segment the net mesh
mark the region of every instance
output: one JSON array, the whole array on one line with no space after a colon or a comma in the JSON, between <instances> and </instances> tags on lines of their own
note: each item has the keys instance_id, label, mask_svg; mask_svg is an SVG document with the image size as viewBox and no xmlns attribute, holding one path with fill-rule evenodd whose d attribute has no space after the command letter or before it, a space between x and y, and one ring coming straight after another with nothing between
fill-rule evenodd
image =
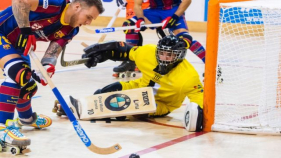
<instances>
[{"instance_id":1,"label":"net mesh","mask_svg":"<svg viewBox=\"0 0 281 158\"><path fill-rule=\"evenodd\" d=\"M211 128L216 131L227 131L231 130L249 133L280 133L281 129L281 46L281 2L272 2L268 1L258 2L253 2L225 3L220 4L220 19L219 40L217 64L217 71L215 117L215 123Z\"/></svg>"}]
</instances>

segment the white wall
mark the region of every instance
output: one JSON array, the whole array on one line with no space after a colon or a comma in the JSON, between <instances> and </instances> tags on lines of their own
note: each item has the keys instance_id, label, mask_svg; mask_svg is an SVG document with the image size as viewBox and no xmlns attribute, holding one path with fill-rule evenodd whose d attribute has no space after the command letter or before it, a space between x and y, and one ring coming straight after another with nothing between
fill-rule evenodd
<instances>
[{"instance_id":1,"label":"white wall","mask_svg":"<svg viewBox=\"0 0 281 158\"><path fill-rule=\"evenodd\" d=\"M185 14L187 22L188 21L196 21L203 22L204 20L204 14L205 0L192 0L192 2L188 9L187 10ZM103 3L105 10L105 12L100 16L113 16L115 13L117 9L116 2L116 0L111 1L113 2L103 2ZM119 17L125 17L125 10L124 10L120 12Z\"/></svg>"}]
</instances>

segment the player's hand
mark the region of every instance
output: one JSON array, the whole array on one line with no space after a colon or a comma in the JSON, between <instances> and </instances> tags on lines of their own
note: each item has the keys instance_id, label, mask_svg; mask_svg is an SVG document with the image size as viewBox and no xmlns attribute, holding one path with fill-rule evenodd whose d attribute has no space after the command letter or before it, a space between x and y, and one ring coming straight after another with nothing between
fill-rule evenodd
<instances>
[{"instance_id":1,"label":"player's hand","mask_svg":"<svg viewBox=\"0 0 281 158\"><path fill-rule=\"evenodd\" d=\"M168 28L172 28L177 22L179 18L180 17L175 14L173 14L173 15L168 17L162 21L163 25L162 24L162 29Z\"/></svg>"},{"instance_id":2,"label":"player's hand","mask_svg":"<svg viewBox=\"0 0 281 158\"><path fill-rule=\"evenodd\" d=\"M82 58L89 58L89 59L85 64L85 66L89 68L94 67L99 63L107 60L104 56L104 55L106 52L106 50L101 50L102 48L101 49L101 44L97 43L92 45L91 45L85 48L84 50L85 54L82 55Z\"/></svg>"},{"instance_id":3,"label":"player's hand","mask_svg":"<svg viewBox=\"0 0 281 158\"><path fill-rule=\"evenodd\" d=\"M132 47L133 46L128 46L125 42L117 41L110 41L102 43L97 43L89 46L84 49L85 54L82 55L82 58L88 58L87 62L85 64L88 68L96 66L97 64L105 61L109 59L116 61L122 61L129 60L128 57L129 52Z\"/></svg>"},{"instance_id":4,"label":"player's hand","mask_svg":"<svg viewBox=\"0 0 281 158\"><path fill-rule=\"evenodd\" d=\"M47 72L50 78L54 75L55 71L55 66L51 64L44 64L43 66Z\"/></svg>"},{"instance_id":5,"label":"player's hand","mask_svg":"<svg viewBox=\"0 0 281 158\"><path fill-rule=\"evenodd\" d=\"M24 28L20 28L21 33L19 35L16 42L15 48L23 53L24 56L27 56L31 47L33 47L33 51L37 50L36 49L36 39L34 35L33 36L32 31L30 27L26 27Z\"/></svg>"},{"instance_id":6,"label":"player's hand","mask_svg":"<svg viewBox=\"0 0 281 158\"><path fill-rule=\"evenodd\" d=\"M32 78L43 85L44 86L46 86L48 84L46 80L42 74L41 72L33 70L32 73ZM51 64L45 64L47 65L43 65L47 72L50 78L52 77L55 72L55 66Z\"/></svg>"},{"instance_id":7,"label":"player's hand","mask_svg":"<svg viewBox=\"0 0 281 158\"><path fill-rule=\"evenodd\" d=\"M116 3L119 8L120 4L122 6L122 10L126 9L127 2L125 1L127 0L116 0Z\"/></svg>"},{"instance_id":8,"label":"player's hand","mask_svg":"<svg viewBox=\"0 0 281 158\"><path fill-rule=\"evenodd\" d=\"M146 24L144 22L144 18L138 18L137 22L136 23L136 27L135 32L138 33L138 32L146 30L146 27L142 26L142 25Z\"/></svg>"},{"instance_id":9,"label":"player's hand","mask_svg":"<svg viewBox=\"0 0 281 158\"><path fill-rule=\"evenodd\" d=\"M45 79L40 71L38 71L32 70L32 74L31 75L34 80L40 83L44 86L46 86L48 84L46 79Z\"/></svg>"},{"instance_id":10,"label":"player's hand","mask_svg":"<svg viewBox=\"0 0 281 158\"><path fill-rule=\"evenodd\" d=\"M89 58L89 59L85 64L85 66L89 68L94 67L98 64L96 63L99 63L99 58L101 57L97 56L89 56L85 54L84 55L83 53L82 58Z\"/></svg>"}]
</instances>

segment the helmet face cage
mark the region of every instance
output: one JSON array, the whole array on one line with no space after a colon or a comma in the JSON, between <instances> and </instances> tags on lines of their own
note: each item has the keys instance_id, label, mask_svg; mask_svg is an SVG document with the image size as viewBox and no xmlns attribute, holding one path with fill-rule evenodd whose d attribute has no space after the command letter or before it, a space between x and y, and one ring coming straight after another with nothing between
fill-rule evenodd
<instances>
[{"instance_id":1,"label":"helmet face cage","mask_svg":"<svg viewBox=\"0 0 281 158\"><path fill-rule=\"evenodd\" d=\"M187 49L186 51L186 48L185 41L173 35L169 35L167 36L166 36L160 40L159 40L156 51L156 55L157 61L159 65L159 71L161 74L165 74L169 72L176 64L177 63L181 62L185 57Z\"/></svg>"},{"instance_id":2,"label":"helmet face cage","mask_svg":"<svg viewBox=\"0 0 281 158\"><path fill-rule=\"evenodd\" d=\"M172 50L172 47L167 46L163 46L159 47L158 45L156 52L156 55L158 63L162 66L167 66L171 64L173 64L184 59L186 53L186 49L185 48L180 50ZM171 60L161 60L160 58L160 54L161 56L164 52L168 54L166 55L169 56L173 59Z\"/></svg>"}]
</instances>

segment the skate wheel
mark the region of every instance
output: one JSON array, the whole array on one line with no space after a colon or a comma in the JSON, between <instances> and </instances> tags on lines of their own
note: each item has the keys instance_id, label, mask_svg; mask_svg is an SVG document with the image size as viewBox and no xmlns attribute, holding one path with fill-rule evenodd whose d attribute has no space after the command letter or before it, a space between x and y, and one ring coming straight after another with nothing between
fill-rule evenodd
<instances>
[{"instance_id":1,"label":"skate wheel","mask_svg":"<svg viewBox=\"0 0 281 158\"><path fill-rule=\"evenodd\" d=\"M126 77L126 73L122 72L124 73L120 73L119 76L121 78L125 78Z\"/></svg>"},{"instance_id":2,"label":"skate wheel","mask_svg":"<svg viewBox=\"0 0 281 158\"><path fill-rule=\"evenodd\" d=\"M120 77L119 76L119 74L118 73L114 73L112 76L116 78Z\"/></svg>"},{"instance_id":3,"label":"skate wheel","mask_svg":"<svg viewBox=\"0 0 281 158\"><path fill-rule=\"evenodd\" d=\"M59 101L57 100L55 100L54 107L52 110L53 113L56 113L58 109L58 107Z\"/></svg>"},{"instance_id":4,"label":"skate wheel","mask_svg":"<svg viewBox=\"0 0 281 158\"><path fill-rule=\"evenodd\" d=\"M62 112L57 112L57 116L62 116L63 115Z\"/></svg>"},{"instance_id":5,"label":"skate wheel","mask_svg":"<svg viewBox=\"0 0 281 158\"><path fill-rule=\"evenodd\" d=\"M20 149L17 147L11 147L9 151L12 153L10 154L17 155L20 153Z\"/></svg>"},{"instance_id":6,"label":"skate wheel","mask_svg":"<svg viewBox=\"0 0 281 158\"><path fill-rule=\"evenodd\" d=\"M130 77L136 77L136 73L134 72L133 71L130 75Z\"/></svg>"},{"instance_id":7,"label":"skate wheel","mask_svg":"<svg viewBox=\"0 0 281 158\"><path fill-rule=\"evenodd\" d=\"M54 107L52 110L53 113L56 113L58 109Z\"/></svg>"}]
</instances>

